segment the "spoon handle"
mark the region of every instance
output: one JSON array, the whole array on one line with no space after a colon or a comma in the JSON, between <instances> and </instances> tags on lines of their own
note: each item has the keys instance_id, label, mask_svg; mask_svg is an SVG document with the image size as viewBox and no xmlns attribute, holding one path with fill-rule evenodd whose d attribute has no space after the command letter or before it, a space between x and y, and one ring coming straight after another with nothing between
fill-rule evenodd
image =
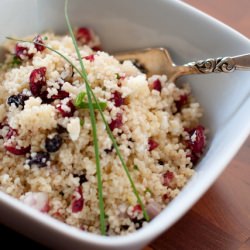
<instances>
[{"instance_id":1,"label":"spoon handle","mask_svg":"<svg viewBox=\"0 0 250 250\"><path fill-rule=\"evenodd\" d=\"M245 55L241 55L232 57L227 57L211 58L204 60L200 60L196 62L191 62L184 65L182 66L190 68L184 73L186 74L190 74L205 73L203 74L212 73L217 73L221 72L228 73L232 72L237 69L238 70L250 70L250 54L243 54Z\"/></svg>"}]
</instances>

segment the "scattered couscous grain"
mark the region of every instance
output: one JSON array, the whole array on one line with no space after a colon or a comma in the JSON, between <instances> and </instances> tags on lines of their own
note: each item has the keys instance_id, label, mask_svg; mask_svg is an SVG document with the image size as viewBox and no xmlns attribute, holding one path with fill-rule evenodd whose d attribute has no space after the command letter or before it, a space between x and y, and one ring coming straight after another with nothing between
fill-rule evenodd
<instances>
[{"instance_id":1,"label":"scattered couscous grain","mask_svg":"<svg viewBox=\"0 0 250 250\"><path fill-rule=\"evenodd\" d=\"M77 94L85 92L85 84L79 75L61 57L40 45L8 42L5 46L8 52L6 60L0 72L0 190L39 210L75 227L95 233L100 233L96 172L90 117L88 109L77 109L74 105ZM200 106L193 98L187 85L181 88L172 83L167 83L166 75L155 75L149 78L130 61L118 62L113 56L101 51L99 38L89 28L81 28L76 31L80 50L92 89L100 102L104 102L108 105L103 112L116 139L123 157L129 169L134 182L151 218L155 217L180 191L194 173L193 166L200 157L205 144L204 128L199 124L202 113ZM146 224L143 217L142 210L136 199L99 114L96 112L98 134L102 172L103 191L108 235L120 235L132 232ZM51 33L36 36L35 40L45 44L59 51L70 59L79 68L79 63L70 36L57 36ZM21 61L16 66L11 63L13 59Z\"/></svg>"}]
</instances>

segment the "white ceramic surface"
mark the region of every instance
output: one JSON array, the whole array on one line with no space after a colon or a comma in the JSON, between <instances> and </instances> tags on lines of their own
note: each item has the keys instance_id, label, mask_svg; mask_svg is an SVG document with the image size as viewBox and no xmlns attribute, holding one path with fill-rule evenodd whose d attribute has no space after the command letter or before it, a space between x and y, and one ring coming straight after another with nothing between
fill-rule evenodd
<instances>
[{"instance_id":1,"label":"white ceramic surface","mask_svg":"<svg viewBox=\"0 0 250 250\"><path fill-rule=\"evenodd\" d=\"M0 204L1 208L0 219L4 223L34 239L38 240L44 244L62 249L139 249L147 244L172 225L196 202L213 183L239 149L249 133L250 129L250 72L237 72L233 74L221 74L206 76L191 76L186 78L192 85L194 94L205 109L204 123L210 130L210 139L207 151L202 160L197 167L197 173L174 201L155 219L146 227L128 236L116 237L102 237L77 230L38 212L22 204L5 194L0 193ZM109 51L114 51L155 46L164 46L170 49L176 62L181 64L190 61L203 58L250 53L250 41L230 28L182 2L170 0L70 0L70 17L74 26L88 25L94 28L102 39L104 48ZM63 0L0 0L0 41L2 42L5 36L10 35L21 36L46 30L52 30L56 32L65 32L66 28L63 12Z\"/></svg>"}]
</instances>

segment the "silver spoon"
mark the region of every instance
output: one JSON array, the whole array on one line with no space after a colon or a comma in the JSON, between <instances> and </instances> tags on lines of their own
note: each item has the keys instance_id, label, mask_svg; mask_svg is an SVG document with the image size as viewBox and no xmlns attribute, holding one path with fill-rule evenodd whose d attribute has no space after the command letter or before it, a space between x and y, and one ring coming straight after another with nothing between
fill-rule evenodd
<instances>
[{"instance_id":1,"label":"silver spoon","mask_svg":"<svg viewBox=\"0 0 250 250\"><path fill-rule=\"evenodd\" d=\"M115 56L119 61L130 60L134 61L137 66L145 69L145 73L149 76L156 74L160 75L164 74L168 76L168 82L174 82L178 77L186 75L195 74L199 74L216 73L223 72L227 73L232 72L237 69L238 70L250 70L250 54L247 54L230 57L221 57L213 59L213 58L188 63L181 66L176 66L172 60L169 53L166 49L162 48L148 48L148 49L117 53Z\"/></svg>"}]
</instances>

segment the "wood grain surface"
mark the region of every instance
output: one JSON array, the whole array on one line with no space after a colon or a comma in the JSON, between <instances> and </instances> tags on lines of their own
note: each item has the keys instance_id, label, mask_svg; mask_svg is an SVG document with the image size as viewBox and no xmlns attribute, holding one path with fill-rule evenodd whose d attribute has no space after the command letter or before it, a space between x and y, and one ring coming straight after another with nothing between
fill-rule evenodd
<instances>
[{"instance_id":1,"label":"wood grain surface","mask_svg":"<svg viewBox=\"0 0 250 250\"><path fill-rule=\"evenodd\" d=\"M177 249L194 250L250 250L250 136L237 155L229 165L225 172L221 176L212 187L194 207L176 224L146 248L143 250L173 250ZM250 38L250 0L206 0L186 0L186 2L222 21L239 31L246 36Z\"/></svg>"},{"instance_id":2,"label":"wood grain surface","mask_svg":"<svg viewBox=\"0 0 250 250\"><path fill-rule=\"evenodd\" d=\"M179 222L143 250L192 250L233 250L237 249L242 250L250 250L250 136L237 155L230 164L226 170L208 192L204 196ZM185 1L231 26L250 38L250 0L187 0ZM45 249L45 248L10 230L5 227L0 226L1 244L8 244L9 248L13 247L17 244L24 248L28 247L32 249ZM13 238L13 241L6 240L7 237Z\"/></svg>"}]
</instances>

